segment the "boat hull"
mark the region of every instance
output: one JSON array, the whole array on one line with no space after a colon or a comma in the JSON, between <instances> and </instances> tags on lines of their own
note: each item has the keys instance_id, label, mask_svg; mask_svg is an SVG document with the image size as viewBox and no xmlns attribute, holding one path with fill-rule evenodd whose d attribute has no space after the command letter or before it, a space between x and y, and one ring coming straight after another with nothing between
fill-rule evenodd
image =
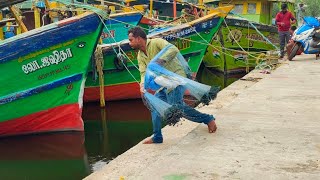
<instances>
[{"instance_id":1,"label":"boat hull","mask_svg":"<svg viewBox=\"0 0 320 180\"><path fill-rule=\"evenodd\" d=\"M81 16L75 17L42 27L6 40L0 43L0 67L2 74L0 82L3 86L0 90L0 136L5 136L45 132L73 130L78 131L83 131L83 122L81 116L83 97L84 85L91 57L101 33L102 29L102 24L98 16L93 14L85 14Z\"/></svg>"}]
</instances>

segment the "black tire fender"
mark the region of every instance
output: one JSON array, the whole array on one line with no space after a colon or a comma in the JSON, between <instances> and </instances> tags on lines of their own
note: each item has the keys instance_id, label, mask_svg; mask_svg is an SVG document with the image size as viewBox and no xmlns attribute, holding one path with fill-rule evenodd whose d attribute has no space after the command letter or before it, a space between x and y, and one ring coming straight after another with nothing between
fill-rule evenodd
<instances>
[{"instance_id":1,"label":"black tire fender","mask_svg":"<svg viewBox=\"0 0 320 180\"><path fill-rule=\"evenodd\" d=\"M124 55L119 53L114 59L114 64L116 68L117 69L122 71L123 70L124 70L127 65L127 59Z\"/></svg>"}]
</instances>

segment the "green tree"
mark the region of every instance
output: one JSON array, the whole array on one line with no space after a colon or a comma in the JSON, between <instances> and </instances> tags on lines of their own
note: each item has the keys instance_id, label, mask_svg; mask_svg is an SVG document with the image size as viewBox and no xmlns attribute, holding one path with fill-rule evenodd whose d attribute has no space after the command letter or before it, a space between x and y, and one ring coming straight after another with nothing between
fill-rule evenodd
<instances>
[{"instance_id":1,"label":"green tree","mask_svg":"<svg viewBox=\"0 0 320 180\"><path fill-rule=\"evenodd\" d=\"M280 8L278 3L273 3L272 6L273 6L272 9L272 17L274 17L275 18L277 13L280 11Z\"/></svg>"},{"instance_id":2,"label":"green tree","mask_svg":"<svg viewBox=\"0 0 320 180\"><path fill-rule=\"evenodd\" d=\"M320 10L319 12L320 6L320 1L318 0L305 0L304 3L308 6L305 9L305 13L302 15L307 16L319 17L320 15Z\"/></svg>"}]
</instances>

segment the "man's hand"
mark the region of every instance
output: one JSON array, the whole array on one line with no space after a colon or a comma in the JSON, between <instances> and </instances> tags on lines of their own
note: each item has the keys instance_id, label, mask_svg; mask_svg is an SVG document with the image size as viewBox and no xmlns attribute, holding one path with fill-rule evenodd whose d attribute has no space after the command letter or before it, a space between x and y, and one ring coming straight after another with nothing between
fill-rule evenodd
<instances>
[{"instance_id":1,"label":"man's hand","mask_svg":"<svg viewBox=\"0 0 320 180\"><path fill-rule=\"evenodd\" d=\"M144 83L141 83L140 86L140 93L143 94L147 91L144 89Z\"/></svg>"},{"instance_id":2,"label":"man's hand","mask_svg":"<svg viewBox=\"0 0 320 180\"><path fill-rule=\"evenodd\" d=\"M163 65L167 62L163 59L160 59L160 58L156 60L157 64L162 65L160 66L165 66Z\"/></svg>"}]
</instances>

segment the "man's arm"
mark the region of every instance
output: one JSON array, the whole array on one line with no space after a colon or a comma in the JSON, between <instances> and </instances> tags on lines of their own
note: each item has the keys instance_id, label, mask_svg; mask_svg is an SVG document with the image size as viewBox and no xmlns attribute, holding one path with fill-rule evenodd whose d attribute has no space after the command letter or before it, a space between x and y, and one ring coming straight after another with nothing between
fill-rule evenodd
<instances>
[{"instance_id":1,"label":"man's arm","mask_svg":"<svg viewBox=\"0 0 320 180\"><path fill-rule=\"evenodd\" d=\"M158 62L160 65L164 65L167 62L175 58L178 53L179 53L179 49L176 46L172 45L174 46L169 47L167 51L163 53L164 54L160 56L158 60ZM156 44L159 49L163 49L164 48L168 45L170 44L170 43L163 39L159 39L161 38L157 39L156 40Z\"/></svg>"},{"instance_id":2,"label":"man's arm","mask_svg":"<svg viewBox=\"0 0 320 180\"><path fill-rule=\"evenodd\" d=\"M290 11L291 15L290 20L291 18L291 24L295 24L296 22L296 20L292 13Z\"/></svg>"},{"instance_id":3,"label":"man's arm","mask_svg":"<svg viewBox=\"0 0 320 180\"><path fill-rule=\"evenodd\" d=\"M144 81L146 70L146 66L147 68L146 62L145 62L140 58L138 56L138 63L140 74L141 79L140 82L140 92L144 92Z\"/></svg>"}]
</instances>

